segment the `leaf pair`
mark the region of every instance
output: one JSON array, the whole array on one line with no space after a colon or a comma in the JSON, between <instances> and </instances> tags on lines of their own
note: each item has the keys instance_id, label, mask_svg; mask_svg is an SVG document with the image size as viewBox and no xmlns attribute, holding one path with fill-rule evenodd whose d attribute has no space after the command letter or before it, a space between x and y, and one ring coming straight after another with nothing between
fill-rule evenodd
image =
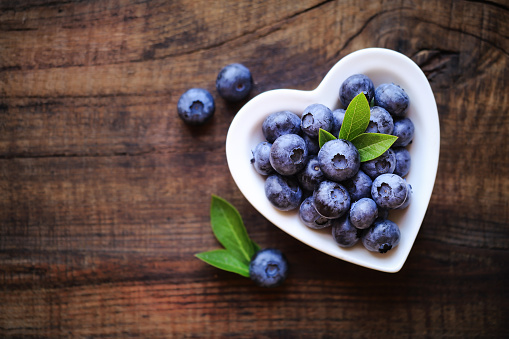
<instances>
[{"instance_id":1,"label":"leaf pair","mask_svg":"<svg viewBox=\"0 0 509 339\"><path fill-rule=\"evenodd\" d=\"M252 257L260 248L257 244L250 239L247 232L240 214L235 207L225 200L213 194L211 202L210 214L212 230L216 238L225 248L196 254L199 259L215 267L242 275L249 278L249 264Z\"/></svg>"},{"instance_id":2,"label":"leaf pair","mask_svg":"<svg viewBox=\"0 0 509 339\"><path fill-rule=\"evenodd\" d=\"M338 137L340 139L351 141L359 152L361 162L369 161L376 158L381 155L390 148L397 138L396 136L378 133L364 133L369 124L370 114L370 106L364 94L360 92L349 104L344 117ZM338 139L326 130L320 129L319 134L319 144L320 148L328 141Z\"/></svg>"}]
</instances>

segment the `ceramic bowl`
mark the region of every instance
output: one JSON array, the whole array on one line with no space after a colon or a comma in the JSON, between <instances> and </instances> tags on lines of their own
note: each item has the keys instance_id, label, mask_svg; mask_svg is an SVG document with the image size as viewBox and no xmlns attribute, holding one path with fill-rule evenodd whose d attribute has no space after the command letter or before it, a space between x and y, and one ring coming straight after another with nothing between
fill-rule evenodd
<instances>
[{"instance_id":1,"label":"ceramic bowl","mask_svg":"<svg viewBox=\"0 0 509 339\"><path fill-rule=\"evenodd\" d=\"M428 80L419 67L410 59L404 55L391 50L379 48L368 48L351 53L337 62L327 74L317 88L311 91L284 89L271 90L260 94L245 104L236 115L231 124L226 138L226 153L228 165L232 176L239 189L250 203L273 224L295 238L317 250L348 262L384 272L398 272L407 259L422 223L432 193L438 165L440 138L438 113L434 96ZM415 125L415 133L413 141L407 148L411 155L411 167L406 179L413 189L412 203L404 210L390 210L389 219L397 223L401 232L401 240L398 246L384 254L370 252L364 248L361 242L350 248L340 248L332 238L331 229L313 230L307 227L300 221L297 210L282 212L274 208L265 196L264 187L265 177L257 173L250 161L252 157L251 150L260 142L265 141L262 131L262 123L267 116L278 111L288 110L300 115L307 106L314 103L324 104L333 110L341 106L338 96L340 86L347 77L360 72L370 77L376 86L388 82L399 84L409 94L410 102L407 115Z\"/></svg>"}]
</instances>

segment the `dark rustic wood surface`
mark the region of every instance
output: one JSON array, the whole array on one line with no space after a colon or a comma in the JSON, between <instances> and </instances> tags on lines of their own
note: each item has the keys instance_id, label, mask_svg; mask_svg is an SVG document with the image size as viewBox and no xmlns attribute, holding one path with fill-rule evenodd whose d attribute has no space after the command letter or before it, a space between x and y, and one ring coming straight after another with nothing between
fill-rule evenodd
<instances>
[{"instance_id":1,"label":"dark rustic wood surface","mask_svg":"<svg viewBox=\"0 0 509 339\"><path fill-rule=\"evenodd\" d=\"M477 1L207 1L1 0L0 13L0 337L249 337L266 338L469 337L500 338L509 336L509 70L509 3L505 0ZM399 273L391 274L369 270L322 254L282 232L257 213L236 187L226 165L225 140L230 122L241 105L228 105L215 93L215 79L221 66L240 61L250 68L256 81L252 96L273 88L313 89L337 60L357 49L375 46L391 48L411 57L425 71L435 93L441 122L441 153L436 183L426 217L407 262ZM232 202L244 217L249 234L264 247L279 247L287 256L293 269L285 285L274 289L257 288L246 278L210 267L192 256L197 252L218 248L209 226L210 194L216 194ZM177 118L176 103L181 94L190 87L205 87L215 95L217 109L213 120L205 127L190 128Z\"/></svg>"}]
</instances>

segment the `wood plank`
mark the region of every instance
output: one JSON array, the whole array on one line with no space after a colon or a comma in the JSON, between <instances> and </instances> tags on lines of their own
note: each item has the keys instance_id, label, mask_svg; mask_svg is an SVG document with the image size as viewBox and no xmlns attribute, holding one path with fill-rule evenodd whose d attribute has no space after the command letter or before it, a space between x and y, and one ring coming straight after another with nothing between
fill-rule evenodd
<instances>
[{"instance_id":1,"label":"wood plank","mask_svg":"<svg viewBox=\"0 0 509 339\"><path fill-rule=\"evenodd\" d=\"M459 274L451 280L451 272L446 269L435 271L431 277L426 268L442 266L440 258L424 267L404 270L398 275L389 275L356 267L324 256L325 262L331 264L329 272L317 268L307 272L295 271L286 285L273 290L253 288L247 279L222 271L207 272L215 268L200 269L201 264L196 260L188 269L194 269L195 281L180 281L167 275L160 280L140 280L129 282L104 281L100 283L0 292L1 298L9 303L20 302L26 307L4 315L0 322L7 335L25 334L51 336L184 336L188 335L213 337L228 336L285 336L306 337L318 332L332 336L342 333L354 337L361 337L365 335L459 336L493 336L503 326L504 314L498 311L505 308L503 299L485 299L487 289L492 289L502 297L508 297L504 284L491 284L489 277L481 278L478 271L468 272L450 261L449 269ZM468 254L469 250L461 247L451 250L449 246L427 242L416 251L427 258L425 247L430 245L449 262L453 256L461 261L469 257L467 268L488 252L478 251ZM504 263L507 259L507 253L495 263L505 272ZM174 263L160 266L162 272L171 271ZM30 320L24 315L26 311L34 312ZM298 257L308 264L315 260ZM256 328L250 323L253 318L257 319ZM311 273L315 274L313 279L308 278Z\"/></svg>"}]
</instances>

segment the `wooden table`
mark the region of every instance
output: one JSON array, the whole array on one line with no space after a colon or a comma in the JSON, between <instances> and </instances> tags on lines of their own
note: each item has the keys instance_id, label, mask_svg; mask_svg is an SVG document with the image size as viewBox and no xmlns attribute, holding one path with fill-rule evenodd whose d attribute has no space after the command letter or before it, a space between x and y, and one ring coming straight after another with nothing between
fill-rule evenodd
<instances>
[{"instance_id":1,"label":"wooden table","mask_svg":"<svg viewBox=\"0 0 509 339\"><path fill-rule=\"evenodd\" d=\"M507 1L240 1L82 1L2 0L0 10L0 337L227 337L266 338L469 337L500 338L509 336L509 111L509 5ZM246 200L233 182L226 163L225 138L230 123L241 105L226 104L215 91L216 73L228 63L241 62L250 68L256 81L252 96L274 88L314 89L336 61L355 50L375 46L390 48L411 57L425 72L436 96L441 126L441 152L437 178L427 214L407 262L399 273L391 274L366 269L325 255L297 241L268 222ZM290 261L291 273L284 285L274 289L257 288L249 279L213 268L194 258L195 253L220 247L209 229L209 206L212 193L226 198L240 210L250 235L260 246L281 248ZM190 87L204 87L213 93L217 107L213 120L205 126L191 129L178 118L176 108L180 95Z\"/></svg>"}]
</instances>

